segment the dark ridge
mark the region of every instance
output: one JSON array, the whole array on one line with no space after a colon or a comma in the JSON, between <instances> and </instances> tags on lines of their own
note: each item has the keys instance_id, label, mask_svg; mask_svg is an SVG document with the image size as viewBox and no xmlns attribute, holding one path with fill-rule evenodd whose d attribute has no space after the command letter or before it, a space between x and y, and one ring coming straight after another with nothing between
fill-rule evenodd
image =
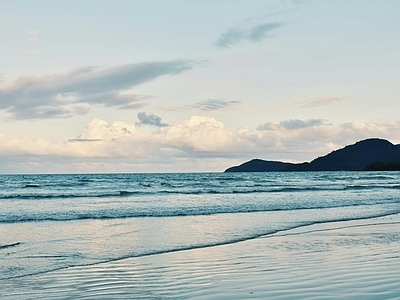
<instances>
[{"instance_id":1,"label":"dark ridge","mask_svg":"<svg viewBox=\"0 0 400 300\"><path fill-rule=\"evenodd\" d=\"M259 172L282 171L349 171L374 170L378 166L372 164L379 162L385 164L383 170L387 170L387 168L394 168L399 171L398 164L396 169L396 162L400 162L400 145L394 145L387 140L376 138L370 138L334 151L324 156L316 158L310 162L306 162L298 164L273 161L268 161L256 159L250 161L234 167L229 168L224 172Z\"/></svg>"},{"instance_id":2,"label":"dark ridge","mask_svg":"<svg viewBox=\"0 0 400 300\"><path fill-rule=\"evenodd\" d=\"M378 161L371 164L364 168L365 171L400 171L400 161L398 161L386 162Z\"/></svg>"}]
</instances>

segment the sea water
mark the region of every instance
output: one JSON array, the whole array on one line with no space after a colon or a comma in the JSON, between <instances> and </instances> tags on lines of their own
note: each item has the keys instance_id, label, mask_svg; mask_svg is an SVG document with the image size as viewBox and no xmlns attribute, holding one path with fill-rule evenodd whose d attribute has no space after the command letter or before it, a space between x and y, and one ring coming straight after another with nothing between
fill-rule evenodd
<instances>
[{"instance_id":1,"label":"sea water","mask_svg":"<svg viewBox=\"0 0 400 300\"><path fill-rule=\"evenodd\" d=\"M173 174L90 174L68 175L0 175L0 282L14 278L21 278L79 266L95 265L133 257L140 257L197 248L202 248L233 243L271 235L306 226L331 222L359 220L392 215L400 213L400 172L302 172L298 173L272 172L268 173L195 173Z\"/></svg>"}]
</instances>

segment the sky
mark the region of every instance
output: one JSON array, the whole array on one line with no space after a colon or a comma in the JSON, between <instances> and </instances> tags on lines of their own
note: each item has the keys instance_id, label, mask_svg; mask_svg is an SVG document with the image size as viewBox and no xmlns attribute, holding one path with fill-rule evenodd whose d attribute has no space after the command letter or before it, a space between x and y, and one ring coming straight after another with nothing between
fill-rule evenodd
<instances>
[{"instance_id":1,"label":"sky","mask_svg":"<svg viewBox=\"0 0 400 300\"><path fill-rule=\"evenodd\" d=\"M363 139L377 137L400 144L400 1L316 0L190 0L132 0L71 0L67 1L39 0L0 0L0 173L216 172L255 158L293 162L308 161Z\"/></svg>"}]
</instances>

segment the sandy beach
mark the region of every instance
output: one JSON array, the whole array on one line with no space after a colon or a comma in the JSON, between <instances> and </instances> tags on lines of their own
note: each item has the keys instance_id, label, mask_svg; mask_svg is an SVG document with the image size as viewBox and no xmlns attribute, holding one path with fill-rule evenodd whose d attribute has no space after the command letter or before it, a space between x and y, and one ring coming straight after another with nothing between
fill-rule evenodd
<instances>
[{"instance_id":1,"label":"sandy beach","mask_svg":"<svg viewBox=\"0 0 400 300\"><path fill-rule=\"evenodd\" d=\"M190 299L399 299L400 295L399 273L400 267L400 214L388 217L313 225L233 244L131 258L89 266L74 267L42 274L0 281L2 299Z\"/></svg>"}]
</instances>

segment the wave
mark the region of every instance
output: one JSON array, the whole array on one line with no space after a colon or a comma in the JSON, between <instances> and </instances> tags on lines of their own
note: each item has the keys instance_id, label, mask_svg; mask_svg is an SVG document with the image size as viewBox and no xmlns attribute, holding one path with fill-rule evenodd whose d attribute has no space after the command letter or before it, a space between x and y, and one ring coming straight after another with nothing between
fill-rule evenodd
<instances>
[{"instance_id":1,"label":"wave","mask_svg":"<svg viewBox=\"0 0 400 300\"><path fill-rule=\"evenodd\" d=\"M179 194L186 195L208 195L206 194L216 195L264 193L280 193L303 192L328 191L340 191L363 190L400 189L400 185L396 184L376 186L377 185L340 185L318 186L299 186L281 187L263 186L256 184L253 186L238 186L234 188L230 187L221 187L215 186L212 188L182 188L182 187L166 189L161 189L157 190L156 188L150 189L127 190L89 191L74 191L68 190L64 192L55 191L43 192L37 191L36 186L32 186L36 192L12 193L6 193L0 194L0 199L48 199L71 198L93 198L116 197L128 197L137 196Z\"/></svg>"},{"instance_id":2,"label":"wave","mask_svg":"<svg viewBox=\"0 0 400 300\"><path fill-rule=\"evenodd\" d=\"M25 188L36 188L41 187L37 184L27 184L26 183Z\"/></svg>"},{"instance_id":3,"label":"wave","mask_svg":"<svg viewBox=\"0 0 400 300\"><path fill-rule=\"evenodd\" d=\"M311 172L310 175L314 175L316 178L320 179L324 179L336 181L347 180L364 180L368 181L375 180L392 180L397 178L397 176L389 173L381 172L346 172L343 173L339 172L340 173L334 172L327 172L329 173L322 172L320 175L319 172Z\"/></svg>"},{"instance_id":4,"label":"wave","mask_svg":"<svg viewBox=\"0 0 400 300\"><path fill-rule=\"evenodd\" d=\"M80 192L71 193L73 192L61 193L26 193L8 194L4 194L0 195L0 199L48 199L72 198L93 198L114 197L140 195L148 195L155 194L151 192L131 191L110 191L108 192Z\"/></svg>"},{"instance_id":5,"label":"wave","mask_svg":"<svg viewBox=\"0 0 400 300\"><path fill-rule=\"evenodd\" d=\"M317 205L314 203L300 203L296 206L292 203L284 205L257 204L236 206L214 206L192 207L159 207L155 209L133 207L127 208L125 207L116 209L85 211L69 211L55 212L33 213L28 212L0 215L0 223L15 223L32 222L55 221L101 220L110 219L147 218L187 217L196 216L206 216L222 214L232 214L255 213L267 212L290 211L315 210L356 207L370 207L376 205L391 205L395 204L393 211L400 211L398 206L399 200L394 198L378 201L374 201L370 203L355 201L347 203L325 203Z\"/></svg>"},{"instance_id":6,"label":"wave","mask_svg":"<svg viewBox=\"0 0 400 300\"><path fill-rule=\"evenodd\" d=\"M388 180L392 180L396 178L395 176L385 175L377 175L379 174L375 175L361 176L357 177L357 180Z\"/></svg>"}]
</instances>

